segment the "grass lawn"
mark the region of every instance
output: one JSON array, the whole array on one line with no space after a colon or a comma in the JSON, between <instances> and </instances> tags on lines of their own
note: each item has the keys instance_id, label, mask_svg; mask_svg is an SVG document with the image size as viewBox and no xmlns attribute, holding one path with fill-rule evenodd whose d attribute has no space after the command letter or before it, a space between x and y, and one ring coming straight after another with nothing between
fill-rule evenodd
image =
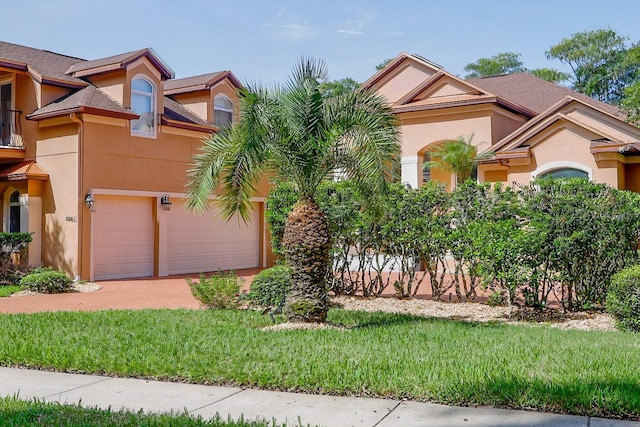
<instances>
[{"instance_id":1,"label":"grass lawn","mask_svg":"<svg viewBox=\"0 0 640 427\"><path fill-rule=\"evenodd\" d=\"M393 314L354 312L336 309L328 313L331 321L349 326L352 330L291 330L265 331L260 329L270 323L269 318L252 311L204 310L164 310L43 313L0 316L0 365L35 367L54 370L186 381L208 384L229 384L342 395L365 395L433 401L450 404L499 406L596 416L630 418L640 415L640 334L570 330L497 324L469 323Z\"/></svg>"},{"instance_id":2,"label":"grass lawn","mask_svg":"<svg viewBox=\"0 0 640 427\"><path fill-rule=\"evenodd\" d=\"M21 286L17 285L1 285L0 288L0 297L7 297L14 293L19 291L22 290Z\"/></svg>"},{"instance_id":3,"label":"grass lawn","mask_svg":"<svg viewBox=\"0 0 640 427\"><path fill-rule=\"evenodd\" d=\"M123 427L136 427L143 426L166 427L182 426L187 427L276 427L280 425L269 422L257 422L224 420L218 417L210 420L197 419L190 417L186 414L164 415L146 414L142 412L132 413L124 411L102 410L95 408L85 408L75 405L63 405L56 403L46 403L39 401L25 401L12 398L0 398L0 425L16 427L47 426L60 426Z\"/></svg>"}]
</instances>

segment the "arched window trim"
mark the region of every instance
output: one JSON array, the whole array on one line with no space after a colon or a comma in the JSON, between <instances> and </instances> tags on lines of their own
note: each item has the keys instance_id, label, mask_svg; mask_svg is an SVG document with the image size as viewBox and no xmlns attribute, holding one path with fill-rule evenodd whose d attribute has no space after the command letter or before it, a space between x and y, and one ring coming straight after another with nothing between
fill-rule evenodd
<instances>
[{"instance_id":1,"label":"arched window trim","mask_svg":"<svg viewBox=\"0 0 640 427\"><path fill-rule=\"evenodd\" d=\"M13 187L10 187L5 190L3 199L4 203L3 202L4 207L3 211L4 219L4 232L11 232L11 225L12 207L18 207L18 231L22 231L23 221L21 209L20 191ZM18 194L18 201L11 201L12 196L16 193Z\"/></svg>"},{"instance_id":2,"label":"arched window trim","mask_svg":"<svg viewBox=\"0 0 640 427\"><path fill-rule=\"evenodd\" d=\"M542 165L532 172L531 176L532 180L550 172L560 169L573 169L581 171L587 173L589 180L593 180L592 169L582 164L576 162L568 161L557 161Z\"/></svg>"},{"instance_id":3,"label":"arched window trim","mask_svg":"<svg viewBox=\"0 0 640 427\"><path fill-rule=\"evenodd\" d=\"M213 106L213 123L217 126L223 128L218 124L217 115L217 111L221 111L223 112L230 113L231 117L229 123L230 126L233 122L234 118L234 103L229 97L224 94L218 94L214 97ZM226 108L222 107L216 105L216 99L222 99L228 101L231 106L230 108Z\"/></svg>"},{"instance_id":4,"label":"arched window trim","mask_svg":"<svg viewBox=\"0 0 640 427\"><path fill-rule=\"evenodd\" d=\"M152 130L150 131L139 130L133 129L134 125L139 119L135 120L131 120L131 135L151 138L155 138L157 134L157 125L156 121L157 111L157 88L153 81L147 76L143 74L136 74L131 80L131 107L133 110L133 95L149 97L151 100ZM134 89L133 84L135 80L142 80L151 86L151 93Z\"/></svg>"}]
</instances>

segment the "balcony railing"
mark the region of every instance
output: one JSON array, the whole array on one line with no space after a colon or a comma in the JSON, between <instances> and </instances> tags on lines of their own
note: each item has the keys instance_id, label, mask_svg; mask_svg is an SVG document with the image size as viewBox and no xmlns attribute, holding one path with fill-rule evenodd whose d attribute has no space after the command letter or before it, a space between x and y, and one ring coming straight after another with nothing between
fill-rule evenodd
<instances>
[{"instance_id":1,"label":"balcony railing","mask_svg":"<svg viewBox=\"0 0 640 427\"><path fill-rule=\"evenodd\" d=\"M15 148L20 149L24 148L20 123L21 111L5 109L0 109L0 149L5 148Z\"/></svg>"}]
</instances>

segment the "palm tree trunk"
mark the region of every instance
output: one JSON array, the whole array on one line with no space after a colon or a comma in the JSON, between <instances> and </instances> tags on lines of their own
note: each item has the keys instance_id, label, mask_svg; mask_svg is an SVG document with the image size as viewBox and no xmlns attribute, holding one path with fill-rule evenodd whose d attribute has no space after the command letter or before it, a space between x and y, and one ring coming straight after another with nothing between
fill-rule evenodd
<instances>
[{"instance_id":1,"label":"palm tree trunk","mask_svg":"<svg viewBox=\"0 0 640 427\"><path fill-rule=\"evenodd\" d=\"M290 292L286 299L284 311L289 321L308 322L325 322L328 309L328 292L326 280L326 272L330 262L331 237L327 220L319 206L312 199L302 199L296 204L286 220L283 241L284 252L288 264L292 270Z\"/></svg>"}]
</instances>

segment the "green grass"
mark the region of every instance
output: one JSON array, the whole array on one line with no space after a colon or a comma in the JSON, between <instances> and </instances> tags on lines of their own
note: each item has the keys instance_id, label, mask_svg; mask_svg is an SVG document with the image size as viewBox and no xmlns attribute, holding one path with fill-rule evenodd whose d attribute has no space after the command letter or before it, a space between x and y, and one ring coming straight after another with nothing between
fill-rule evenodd
<instances>
[{"instance_id":1,"label":"green grass","mask_svg":"<svg viewBox=\"0 0 640 427\"><path fill-rule=\"evenodd\" d=\"M168 427L276 427L280 425L270 422L256 422L240 420L224 420L218 416L208 420L191 417L187 414L146 414L142 412L134 413L125 411L103 410L96 408L85 408L75 405L64 405L57 403L45 403L37 400L27 401L10 398L0 398L0 425L16 427L49 426L63 427L68 426L79 427L84 426L99 427L103 426L116 427L137 427L141 426Z\"/></svg>"},{"instance_id":2,"label":"green grass","mask_svg":"<svg viewBox=\"0 0 640 427\"><path fill-rule=\"evenodd\" d=\"M204 310L146 310L142 311L65 312L0 315L0 365L23 366L66 371L177 380L208 384L230 384L321 393L394 397L454 404L525 408L585 415L627 418L640 416L640 353L640 335L631 333L566 330L552 328L458 322L401 315L331 310L329 320L350 326L352 330L296 330L262 331L270 319L250 311Z\"/></svg>"},{"instance_id":3,"label":"green grass","mask_svg":"<svg viewBox=\"0 0 640 427\"><path fill-rule=\"evenodd\" d=\"M17 285L1 285L0 288L0 297L7 297L14 293L18 292L18 291L22 290L21 286Z\"/></svg>"}]
</instances>

